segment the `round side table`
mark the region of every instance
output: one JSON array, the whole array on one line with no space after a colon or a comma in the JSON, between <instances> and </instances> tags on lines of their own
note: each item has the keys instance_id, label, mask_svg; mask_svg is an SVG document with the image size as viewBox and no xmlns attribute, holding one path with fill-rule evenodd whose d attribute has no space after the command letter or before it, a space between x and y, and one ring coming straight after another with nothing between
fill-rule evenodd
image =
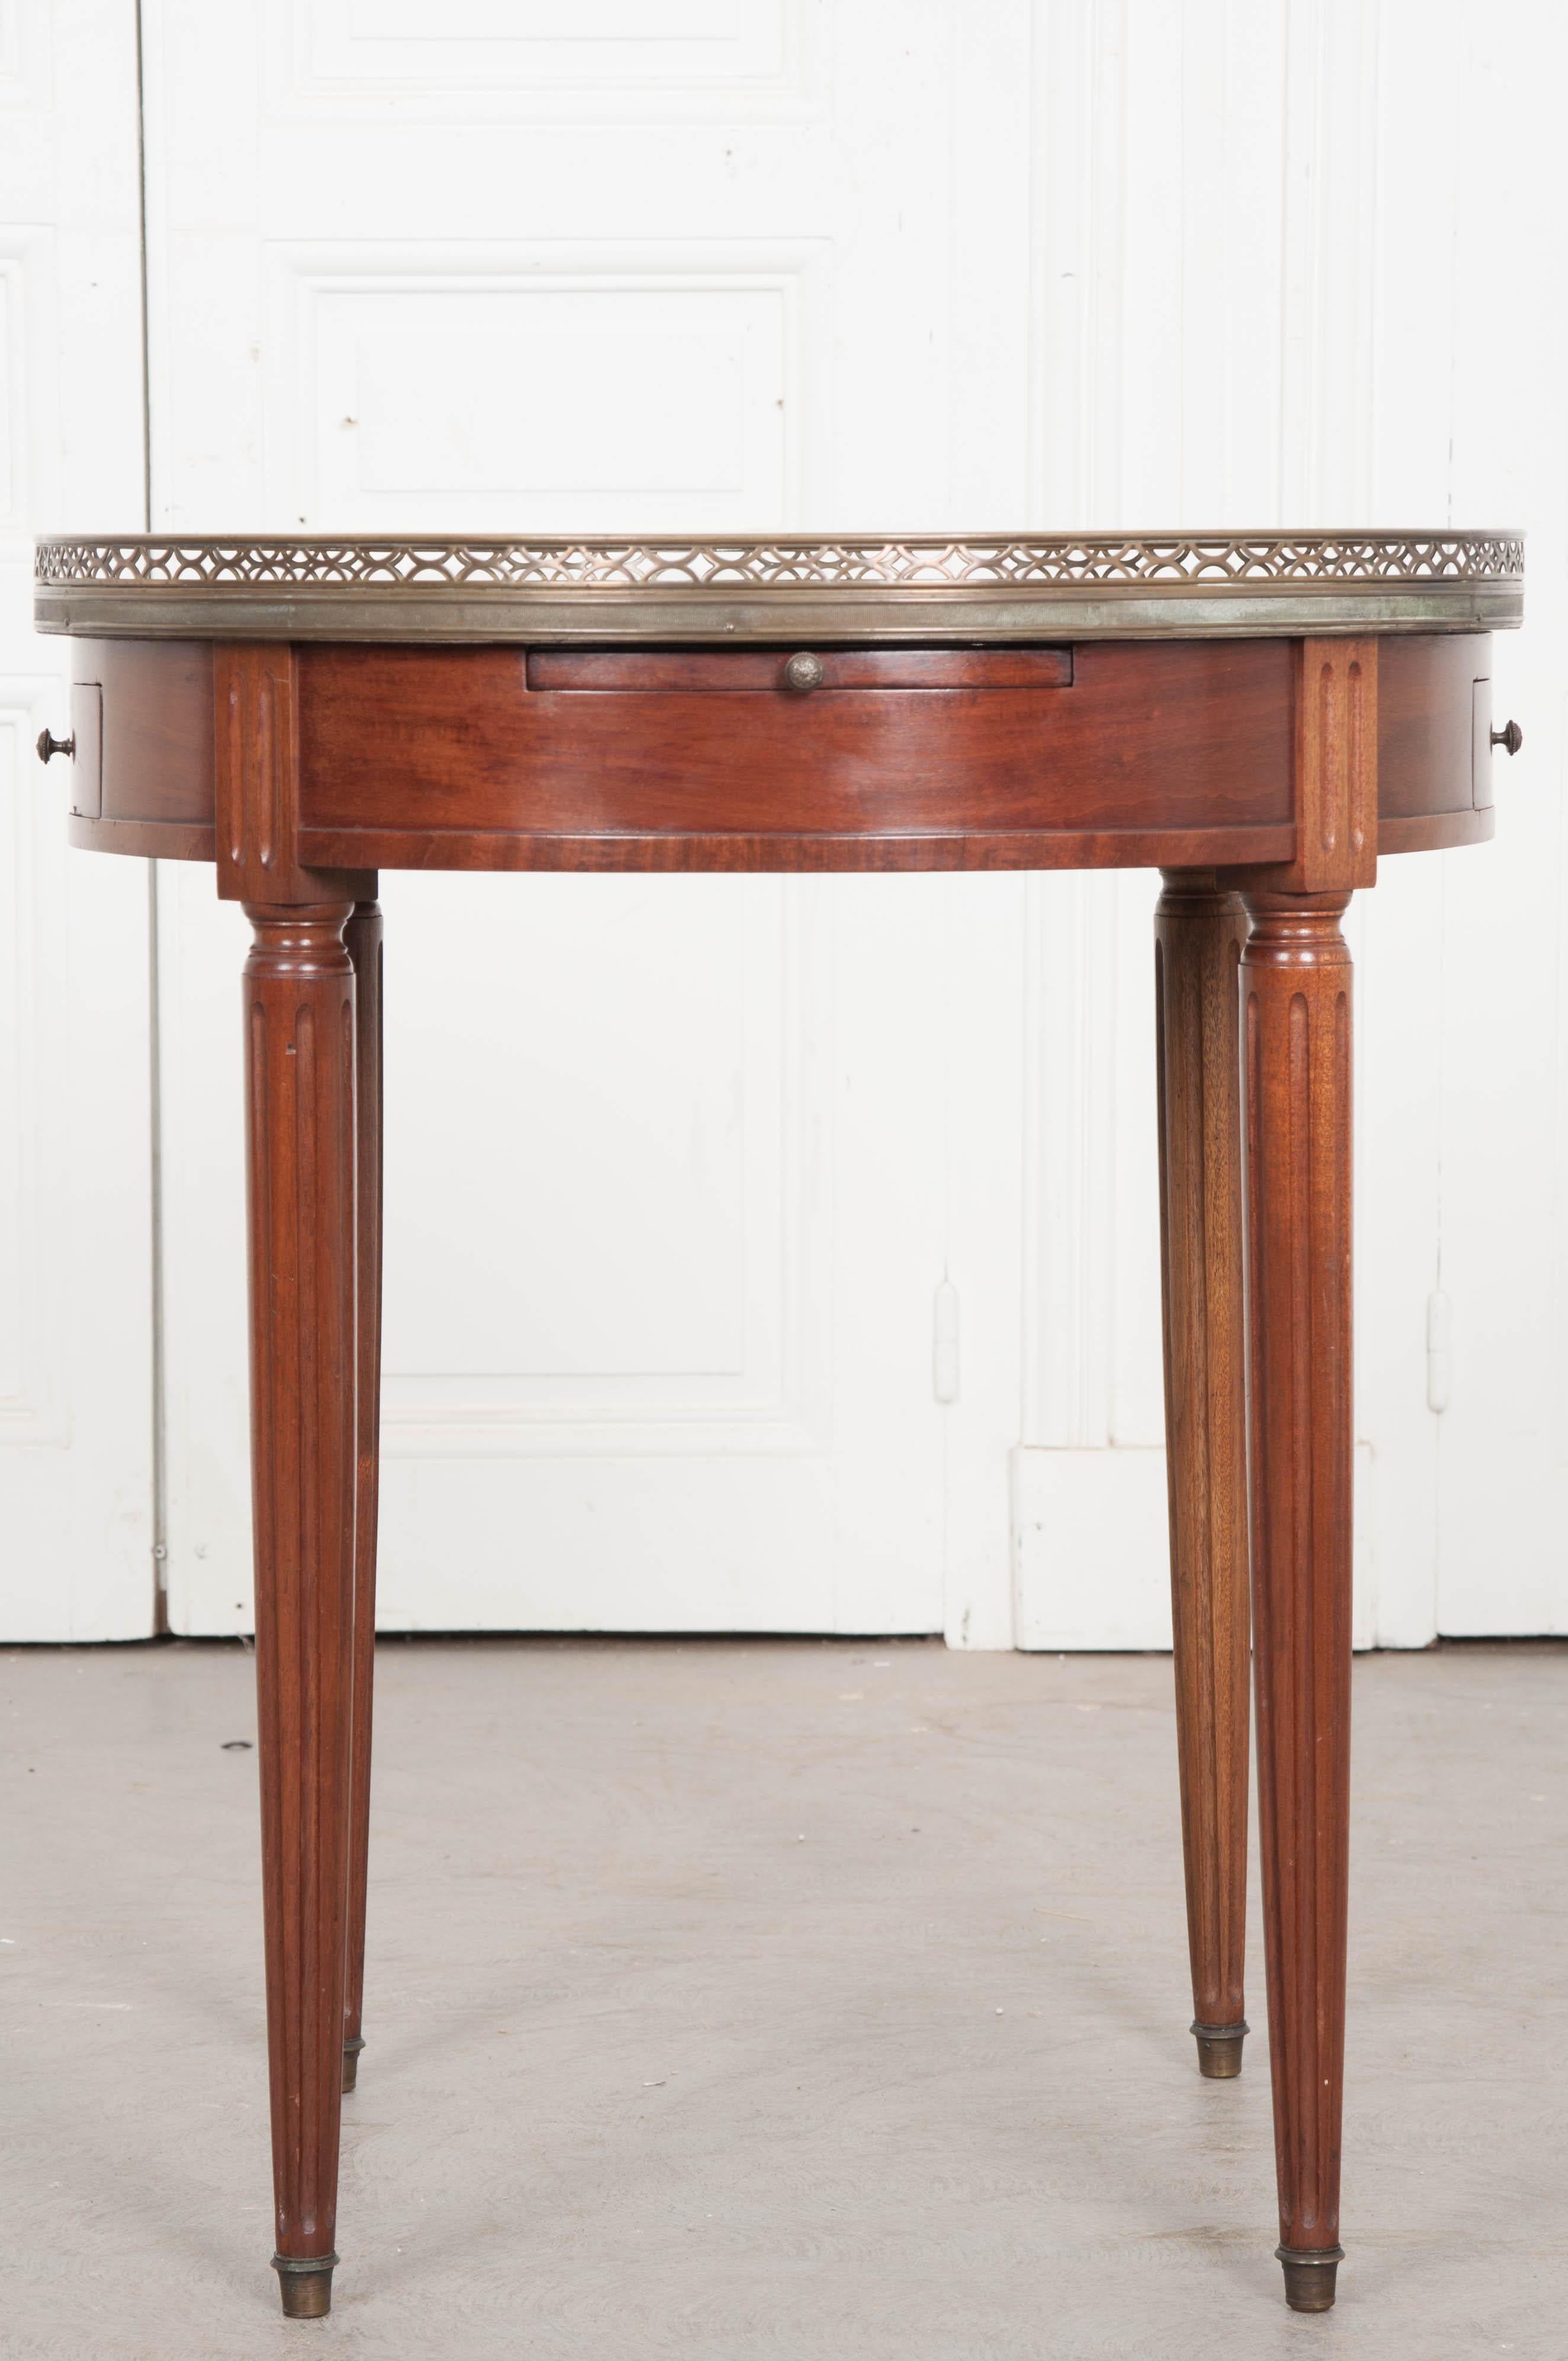
<instances>
[{"instance_id":1,"label":"round side table","mask_svg":"<svg viewBox=\"0 0 1568 2361\"><path fill-rule=\"evenodd\" d=\"M354 2088L361 2048L378 1481L381 1175L379 868L795 871L1159 866L1156 954L1167 1411L1179 1764L1198 2065L1217 2079L1241 2067L1250 1651L1255 1675L1266 1971L1284 2291L1297 2311L1329 2308L1337 2274L1345 1972L1351 1614L1351 965L1339 920L1384 855L1479 842L1493 834L1492 750L1520 742L1491 716L1489 633L1520 620L1523 544L1514 533L497 541L51 539L38 549L37 620L75 640L71 730L38 748L71 762L71 840L90 850L207 862L254 929L245 975L257 1656L278 2273L287 2315L327 2312L334 2255L340 2092Z\"/></svg>"}]
</instances>

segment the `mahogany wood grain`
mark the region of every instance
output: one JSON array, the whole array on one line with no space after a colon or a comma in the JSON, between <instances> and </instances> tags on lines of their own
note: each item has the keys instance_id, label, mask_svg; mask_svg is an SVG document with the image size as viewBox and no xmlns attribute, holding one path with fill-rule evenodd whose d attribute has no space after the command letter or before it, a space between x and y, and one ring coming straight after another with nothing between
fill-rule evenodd
<instances>
[{"instance_id":1,"label":"mahogany wood grain","mask_svg":"<svg viewBox=\"0 0 1568 2361\"><path fill-rule=\"evenodd\" d=\"M573 691L783 690L795 695L784 670L796 652L815 654L821 675L816 695L844 689L937 688L1048 688L1072 686L1073 651L1062 647L925 648L882 645L863 648L833 647L802 651L791 647L727 650L720 648L533 649L525 655L525 677L528 689Z\"/></svg>"},{"instance_id":2,"label":"mahogany wood grain","mask_svg":"<svg viewBox=\"0 0 1568 2361\"><path fill-rule=\"evenodd\" d=\"M1490 688L1491 652L1487 635L1384 640L1379 647L1379 850L1389 854L1490 840L1495 833Z\"/></svg>"},{"instance_id":3,"label":"mahogany wood grain","mask_svg":"<svg viewBox=\"0 0 1568 2361\"><path fill-rule=\"evenodd\" d=\"M339 891L354 900L367 895L364 876L334 868L317 873L302 862L300 846L299 653L286 642L217 643L212 651L214 773L217 890L221 898L302 903Z\"/></svg>"},{"instance_id":4,"label":"mahogany wood grain","mask_svg":"<svg viewBox=\"0 0 1568 2361\"><path fill-rule=\"evenodd\" d=\"M1072 657L1072 684L1039 690L819 692L743 691L713 697L730 716L713 719L705 691L579 694L528 688L529 667L636 655L639 651L308 647L291 663L311 767L309 804L292 850L298 871L360 897L360 872L380 865L479 869L902 869L1144 866L1273 868L1298 856L1290 797L1295 699L1289 642L1084 643L1070 651L881 651L905 661L923 653ZM226 659L206 642L73 641L77 677L104 688L104 817L72 816L71 841L89 849L185 859L215 858L212 668ZM1378 641L1377 788L1381 850L1403 851L1489 838L1495 818L1473 800L1471 681L1490 670L1486 635L1431 635ZM663 783L646 826L634 825L623 775L641 747L640 696L660 715ZM687 650L704 667L777 662L777 651ZM689 808L672 764L690 753L704 779ZM916 727L932 753L911 763L908 736ZM494 686L500 703L487 718L473 705ZM529 808L536 771L544 807Z\"/></svg>"},{"instance_id":5,"label":"mahogany wood grain","mask_svg":"<svg viewBox=\"0 0 1568 2361\"><path fill-rule=\"evenodd\" d=\"M215 646L213 653L217 884L220 895L298 901L307 897L295 851L298 827L297 664L293 649L284 643Z\"/></svg>"},{"instance_id":6,"label":"mahogany wood grain","mask_svg":"<svg viewBox=\"0 0 1568 2361\"><path fill-rule=\"evenodd\" d=\"M1256 881L1273 890L1305 893L1371 885L1376 879L1378 836L1378 745L1377 724L1378 642L1374 639L1323 638L1296 642L1295 722L1292 773L1296 845L1294 858Z\"/></svg>"},{"instance_id":7,"label":"mahogany wood grain","mask_svg":"<svg viewBox=\"0 0 1568 2361\"><path fill-rule=\"evenodd\" d=\"M1483 634L1386 640L1378 647L1379 828L1386 829L1389 820L1475 809L1476 757L1472 727L1475 683L1491 681L1490 639Z\"/></svg>"},{"instance_id":8,"label":"mahogany wood grain","mask_svg":"<svg viewBox=\"0 0 1568 2361\"><path fill-rule=\"evenodd\" d=\"M1353 1457L1351 1329L1351 961L1339 927L1349 895L1291 895L1249 891L1251 928L1242 960L1246 1160L1253 1588L1260 1839L1280 2231L1287 2298L1294 2310L1322 2310L1332 2304L1337 2265L1344 2025L1349 1795Z\"/></svg>"},{"instance_id":9,"label":"mahogany wood grain","mask_svg":"<svg viewBox=\"0 0 1568 2361\"><path fill-rule=\"evenodd\" d=\"M91 677L102 684L105 713L103 816L113 820L143 817L143 781L155 769L159 779L157 819L171 824L213 824L213 663L211 647L203 642L103 641L73 643L76 680Z\"/></svg>"},{"instance_id":10,"label":"mahogany wood grain","mask_svg":"<svg viewBox=\"0 0 1568 2361\"><path fill-rule=\"evenodd\" d=\"M353 1602L356 1472L354 971L342 938L348 903L246 906L255 939L245 972L256 1633L269 2040L278 2268L284 2312L315 2317L329 2309L335 2223L348 1869Z\"/></svg>"},{"instance_id":11,"label":"mahogany wood grain","mask_svg":"<svg viewBox=\"0 0 1568 2361\"><path fill-rule=\"evenodd\" d=\"M152 857L214 860L213 650L203 642L72 641L74 722L84 689L95 687L102 704L98 777L89 782L81 762L72 765L71 839L91 849Z\"/></svg>"},{"instance_id":12,"label":"mahogany wood grain","mask_svg":"<svg viewBox=\"0 0 1568 2361\"><path fill-rule=\"evenodd\" d=\"M1454 848L1490 841L1496 835L1496 814L1490 807L1410 818L1394 818L1380 822L1379 840L1380 851L1387 855Z\"/></svg>"},{"instance_id":13,"label":"mahogany wood grain","mask_svg":"<svg viewBox=\"0 0 1568 2361\"><path fill-rule=\"evenodd\" d=\"M1249 1620L1238 968L1248 923L1242 901L1202 873L1168 873L1156 911L1157 1060L1167 1446L1178 1741L1194 2024L1201 2071L1215 2080L1239 2073L1245 2031L1244 1985L1247 1828Z\"/></svg>"},{"instance_id":14,"label":"mahogany wood grain","mask_svg":"<svg viewBox=\"0 0 1568 2361\"><path fill-rule=\"evenodd\" d=\"M504 647L420 650L323 644L300 648L300 820L310 860L378 866L376 846L420 842L431 865L644 865L663 839L671 862L689 867L692 841L732 845L735 865L798 865L800 846L817 849L811 866L921 865L922 843L959 849L959 865L1031 863L1052 835L1277 837L1290 821L1292 654L1285 642L1097 644L1077 651L1070 688L834 691L796 696L784 690L557 692L529 689L525 653Z\"/></svg>"},{"instance_id":15,"label":"mahogany wood grain","mask_svg":"<svg viewBox=\"0 0 1568 2361\"><path fill-rule=\"evenodd\" d=\"M353 1640L351 1782L342 2081L344 2092L356 2089L362 2037L371 1770L380 1411L383 1156L382 915L378 902L356 903L345 931L345 944L355 971L356 1197L357 1418Z\"/></svg>"},{"instance_id":16,"label":"mahogany wood grain","mask_svg":"<svg viewBox=\"0 0 1568 2361\"><path fill-rule=\"evenodd\" d=\"M303 829L299 839L302 858L334 874L368 861L378 866L489 873L507 872L682 873L872 873L1144 868L1187 864L1261 871L1291 856L1295 830L1284 822L1271 827L1178 830L978 831L969 834L879 831L864 836L731 831L554 834L529 831Z\"/></svg>"}]
</instances>

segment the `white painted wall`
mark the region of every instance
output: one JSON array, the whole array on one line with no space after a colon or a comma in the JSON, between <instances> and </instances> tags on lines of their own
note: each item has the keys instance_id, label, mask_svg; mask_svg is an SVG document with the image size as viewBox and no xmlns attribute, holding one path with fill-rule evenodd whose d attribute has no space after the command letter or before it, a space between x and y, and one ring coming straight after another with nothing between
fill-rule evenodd
<instances>
[{"instance_id":1,"label":"white painted wall","mask_svg":"<svg viewBox=\"0 0 1568 2361\"><path fill-rule=\"evenodd\" d=\"M951 1631L975 1645L1010 1642L1007 1458L1017 1420L1023 885L1014 879L388 879L387 1356L381 1613L391 1626ZM285 13L165 0L148 16L155 509L159 522L315 529L779 527L894 516L918 528L1014 509L1026 390L1026 321L1009 307L1028 267L1027 14L1000 11L993 54L970 49L956 0L889 11L681 0L644 10ZM170 1612L177 1629L244 1630L252 1613L244 1502L236 1038L231 1013L240 932L200 873L169 881L165 969ZM932 1389L933 1301L944 1281L959 1294L965 1379L951 1405ZM1000 169L1011 237L986 238L1008 124Z\"/></svg>"},{"instance_id":2,"label":"white painted wall","mask_svg":"<svg viewBox=\"0 0 1568 2361\"><path fill-rule=\"evenodd\" d=\"M32 533L55 522L137 530L143 522L135 22L96 0L0 0L0 1634L12 1639L112 1639L147 1634L153 1619L152 1362L148 881L145 867L69 859L64 841L65 763L40 771L33 743L44 724L69 732L66 651L31 632Z\"/></svg>"},{"instance_id":3,"label":"white painted wall","mask_svg":"<svg viewBox=\"0 0 1568 2361\"><path fill-rule=\"evenodd\" d=\"M1490 849L1389 862L1352 918L1358 977L1357 1640L1419 1645L1436 1634L1565 1629L1563 1322L1563 1027L1561 965L1564 395L1568 224L1558 185L1565 20L1544 5L1481 14L1444 0L1332 0L1253 7L1058 2L1039 10L1036 425L1048 522L1212 518L1218 522L1519 522L1529 530L1530 625L1496 645L1497 710L1524 722L1528 751L1498 770L1499 841ZM1164 1505L1150 1450L1158 1444L1146 940L1147 880L1040 880L1044 1158L1032 1353L1014 1482L1021 1640L1040 1644L1147 1643L1167 1628L1157 1573ZM1442 1418L1426 1407L1426 1305L1440 1285L1452 1307L1453 1380Z\"/></svg>"},{"instance_id":4,"label":"white painted wall","mask_svg":"<svg viewBox=\"0 0 1568 2361\"><path fill-rule=\"evenodd\" d=\"M444 1L145 0L153 521L186 529L1033 524L1523 523L1530 533L1530 626L1497 649L1497 709L1522 720L1527 752L1498 775L1499 844L1389 862L1354 920L1359 970L1358 1638L1418 1645L1436 1632L1564 1628L1562 1191L1568 1174L1560 930L1565 234L1555 119L1568 37L1545 5L1476 15L1449 0L712 0ZM400 1626L942 1629L969 1645L1157 1645L1166 1642L1147 876L1044 880L386 880L390 1027L386 1620ZM175 1629L243 1630L248 1618L236 986L244 928L201 873L165 873L161 899L170 1594ZM121 247L119 359L67 372L73 399L135 411L134 288ZM39 519L134 522L134 472L71 478ZM931 1298L945 1275L961 1311L959 1401L932 1399ZM122 1054L114 1220L139 1221L135 1059ZM122 1305L99 1329L119 1397L145 1400L147 1348ZM1454 1334L1450 1408L1426 1406L1427 1300L1442 1285ZM60 1630L57 1574L21 1572L16 1629ZM60 872L122 902L138 873L76 857ZM93 71L134 102L134 60L105 39ZM63 224L66 200L40 181L16 218ZM77 994L110 970L72 948ZM120 18L85 0L55 26Z\"/></svg>"}]
</instances>

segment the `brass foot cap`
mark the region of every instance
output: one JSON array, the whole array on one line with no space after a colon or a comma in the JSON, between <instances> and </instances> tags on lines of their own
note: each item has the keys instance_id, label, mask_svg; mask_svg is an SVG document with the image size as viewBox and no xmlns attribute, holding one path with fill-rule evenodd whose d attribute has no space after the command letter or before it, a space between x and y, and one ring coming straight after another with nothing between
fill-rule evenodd
<instances>
[{"instance_id":1,"label":"brass foot cap","mask_svg":"<svg viewBox=\"0 0 1568 2361\"><path fill-rule=\"evenodd\" d=\"M341 2092L345 2094L353 2092L356 2087L357 2068L359 2056L366 2045L362 2037L355 2037L345 2041L343 2047L341 2085Z\"/></svg>"},{"instance_id":2,"label":"brass foot cap","mask_svg":"<svg viewBox=\"0 0 1568 2361\"><path fill-rule=\"evenodd\" d=\"M1283 2268L1287 2305L1293 2311L1306 2312L1327 2312L1335 2302L1337 2268L1344 2252L1341 2246L1316 2252L1289 2250L1282 2246L1274 2250Z\"/></svg>"},{"instance_id":3,"label":"brass foot cap","mask_svg":"<svg viewBox=\"0 0 1568 2361\"><path fill-rule=\"evenodd\" d=\"M1235 2025L1215 2026L1194 2022L1190 2029L1197 2041L1200 2073L1206 2079L1233 2079L1240 2074L1242 2063L1243 2043L1250 2028L1245 2020Z\"/></svg>"},{"instance_id":4,"label":"brass foot cap","mask_svg":"<svg viewBox=\"0 0 1568 2361\"><path fill-rule=\"evenodd\" d=\"M296 2258L274 2255L271 2267L278 2272L282 2312L289 2319L326 2317L331 2308L332 2272L338 2259L335 2253L322 2257Z\"/></svg>"}]
</instances>

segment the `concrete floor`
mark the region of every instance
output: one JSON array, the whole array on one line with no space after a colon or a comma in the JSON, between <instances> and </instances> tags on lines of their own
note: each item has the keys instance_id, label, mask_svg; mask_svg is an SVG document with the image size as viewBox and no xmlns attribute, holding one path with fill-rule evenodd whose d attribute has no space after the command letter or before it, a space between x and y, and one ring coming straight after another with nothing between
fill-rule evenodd
<instances>
[{"instance_id":1,"label":"concrete floor","mask_svg":"<svg viewBox=\"0 0 1568 2361\"><path fill-rule=\"evenodd\" d=\"M751 2356L1270 2361L1277 2356L1411 2361L1568 2354L1563 1949L1568 1650L1521 1644L1358 1663L1352 2004L1341 2304L1324 2319L1287 2313L1277 2263L1261 1974L1243 2080L1201 2082L1188 2036L1169 1666L1163 1659L961 1655L932 1643L391 1642L381 1647L367 2055L346 2119L335 2309L327 2323L283 2323L271 2274L254 1757L222 1741L254 1735L248 1656L220 1645L0 1653L5 2109L0 2138L0 2351L6 2356L346 2356L736 2361Z\"/></svg>"}]
</instances>

